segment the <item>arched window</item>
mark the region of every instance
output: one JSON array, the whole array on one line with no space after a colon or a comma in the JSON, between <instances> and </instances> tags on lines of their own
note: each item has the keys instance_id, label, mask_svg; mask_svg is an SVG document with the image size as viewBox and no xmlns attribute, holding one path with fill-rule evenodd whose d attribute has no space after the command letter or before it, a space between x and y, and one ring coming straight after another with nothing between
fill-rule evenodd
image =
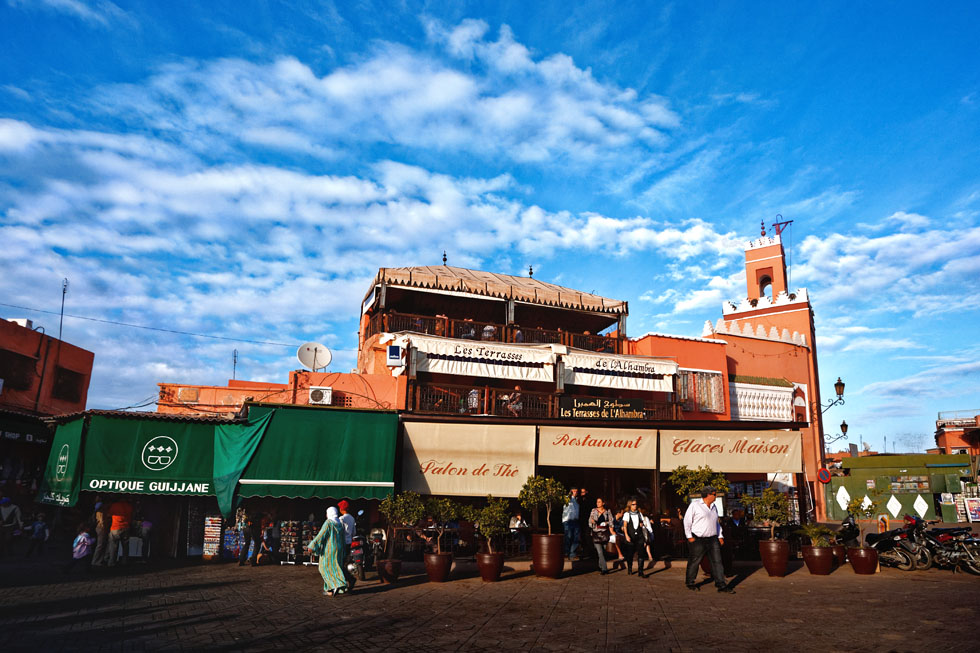
<instances>
[{"instance_id":1,"label":"arched window","mask_svg":"<svg viewBox=\"0 0 980 653\"><path fill-rule=\"evenodd\" d=\"M765 296L772 300L772 278L767 275L761 278L759 283L760 285L760 296Z\"/></svg>"}]
</instances>

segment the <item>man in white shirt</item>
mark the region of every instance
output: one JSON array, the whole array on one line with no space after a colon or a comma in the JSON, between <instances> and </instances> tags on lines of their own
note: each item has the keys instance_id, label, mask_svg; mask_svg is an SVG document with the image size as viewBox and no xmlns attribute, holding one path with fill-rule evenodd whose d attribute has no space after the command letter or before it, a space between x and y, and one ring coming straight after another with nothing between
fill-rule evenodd
<instances>
[{"instance_id":1,"label":"man in white shirt","mask_svg":"<svg viewBox=\"0 0 980 653\"><path fill-rule=\"evenodd\" d=\"M695 583L698 568L704 556L708 555L714 581L719 592L735 593L734 589L728 586L724 574L720 548L723 543L722 531L717 508L714 504L716 497L716 490L708 485L701 490L702 500L692 499L683 520L683 525L688 542L689 556L686 573L686 586L692 590L700 589Z\"/></svg>"}]
</instances>

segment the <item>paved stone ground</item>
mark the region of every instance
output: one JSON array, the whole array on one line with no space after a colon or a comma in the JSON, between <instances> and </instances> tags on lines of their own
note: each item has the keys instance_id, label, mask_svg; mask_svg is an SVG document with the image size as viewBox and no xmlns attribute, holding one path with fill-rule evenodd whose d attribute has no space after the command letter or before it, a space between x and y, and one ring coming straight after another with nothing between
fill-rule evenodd
<instances>
[{"instance_id":1,"label":"paved stone ground","mask_svg":"<svg viewBox=\"0 0 980 653\"><path fill-rule=\"evenodd\" d=\"M449 584L429 584L420 565L409 565L396 586L379 585L370 577L350 595L333 598L321 596L319 576L314 567L240 567L231 564L139 565L86 576L77 571L66 578L51 556L41 561L0 560L0 651L111 650L222 650L467 651L528 650L613 651L660 650L683 651L919 651L951 648L977 651L976 626L980 617L980 577L947 571L905 572L887 569L874 576L856 576L847 565L827 577L814 577L795 561L785 579L770 579L758 565L736 566L736 595L718 594L707 581L699 592L685 590L683 561L644 580L621 571L604 577L579 564L558 580L537 579L523 562L509 563L501 583L483 584L473 563L459 563Z\"/></svg>"}]
</instances>

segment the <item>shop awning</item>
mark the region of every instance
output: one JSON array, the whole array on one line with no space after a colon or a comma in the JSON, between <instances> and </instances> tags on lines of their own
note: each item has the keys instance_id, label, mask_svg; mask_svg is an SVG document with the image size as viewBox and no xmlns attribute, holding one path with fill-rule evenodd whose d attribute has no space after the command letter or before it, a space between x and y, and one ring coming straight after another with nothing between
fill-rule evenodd
<instances>
[{"instance_id":1,"label":"shop awning","mask_svg":"<svg viewBox=\"0 0 980 653\"><path fill-rule=\"evenodd\" d=\"M82 455L82 436L84 421L81 417L72 421L58 426L44 476L41 483L39 501L46 504L68 507L74 506L77 501L80 487L80 463Z\"/></svg>"},{"instance_id":2,"label":"shop awning","mask_svg":"<svg viewBox=\"0 0 980 653\"><path fill-rule=\"evenodd\" d=\"M555 357L550 346L505 344L475 340L428 337L402 334L395 342L407 341L419 352L416 371L483 378L490 378L552 382Z\"/></svg>"},{"instance_id":3,"label":"shop awning","mask_svg":"<svg viewBox=\"0 0 980 653\"><path fill-rule=\"evenodd\" d=\"M660 467L662 471L671 471L681 466L692 468L707 466L715 471L729 473L802 473L801 437L799 432L775 430L755 431L736 431L660 430Z\"/></svg>"},{"instance_id":4,"label":"shop awning","mask_svg":"<svg viewBox=\"0 0 980 653\"><path fill-rule=\"evenodd\" d=\"M542 426L539 430L538 455L538 465L609 468L656 469L657 439L657 430Z\"/></svg>"},{"instance_id":5,"label":"shop awning","mask_svg":"<svg viewBox=\"0 0 980 653\"><path fill-rule=\"evenodd\" d=\"M406 422L404 426L405 432L402 483L404 489L431 495L517 497L524 483L534 472L535 426L525 426L440 423Z\"/></svg>"},{"instance_id":6,"label":"shop awning","mask_svg":"<svg viewBox=\"0 0 980 653\"><path fill-rule=\"evenodd\" d=\"M382 411L357 411L321 408L304 408L252 406L249 412L250 423L256 421L271 410L275 411L240 479L239 495L243 497L265 496L274 497L311 498L341 497L375 499L383 498L393 491L394 483L393 475L397 420L397 413Z\"/></svg>"},{"instance_id":7,"label":"shop awning","mask_svg":"<svg viewBox=\"0 0 980 653\"><path fill-rule=\"evenodd\" d=\"M676 374L678 366L676 362L670 360L608 354L588 353L573 350L562 356L564 367L564 382L567 384L618 389L660 392L673 392L672 376Z\"/></svg>"},{"instance_id":8,"label":"shop awning","mask_svg":"<svg viewBox=\"0 0 980 653\"><path fill-rule=\"evenodd\" d=\"M84 437L81 489L91 491L149 494L212 495L214 423L171 422L158 419L137 419L92 415Z\"/></svg>"}]
</instances>

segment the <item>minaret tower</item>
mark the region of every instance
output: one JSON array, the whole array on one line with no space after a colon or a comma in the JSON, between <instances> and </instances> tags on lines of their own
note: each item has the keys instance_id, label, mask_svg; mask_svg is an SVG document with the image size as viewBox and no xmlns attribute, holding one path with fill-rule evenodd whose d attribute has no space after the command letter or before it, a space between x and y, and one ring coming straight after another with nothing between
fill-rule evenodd
<instances>
[{"instance_id":1,"label":"minaret tower","mask_svg":"<svg viewBox=\"0 0 980 653\"><path fill-rule=\"evenodd\" d=\"M808 421L810 426L803 430L803 456L805 477L814 490L818 519L826 519L825 498L816 479L817 472L824 464L824 448L813 310L805 288L789 291L785 254L779 233L767 237L764 222L760 238L749 242L745 250L745 262L747 297L739 302L724 302L723 307L723 319L728 332L779 334L784 338L791 334L803 336L797 342L807 358L809 379L807 385L796 388L801 394L797 409L797 419Z\"/></svg>"}]
</instances>

